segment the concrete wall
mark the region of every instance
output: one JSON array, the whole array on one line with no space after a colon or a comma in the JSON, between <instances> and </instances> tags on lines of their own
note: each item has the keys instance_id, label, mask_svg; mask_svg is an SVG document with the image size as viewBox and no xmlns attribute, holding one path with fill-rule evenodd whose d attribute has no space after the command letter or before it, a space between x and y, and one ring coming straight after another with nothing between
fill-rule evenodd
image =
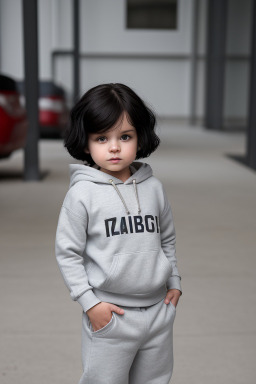
<instances>
[{"instance_id":1,"label":"concrete wall","mask_svg":"<svg viewBox=\"0 0 256 384\"><path fill-rule=\"evenodd\" d=\"M178 31L127 30L125 24L126 0L88 0L80 2L81 6L80 18L81 32L80 36L81 40L80 48L81 54L81 90L84 91L97 84L107 82L123 82L137 90L154 108L157 113L164 116L178 116L189 117L189 105L190 83L189 79L190 63L189 57L190 51L191 11L192 1L180 0L179 9ZM62 82L67 79L64 71L71 67L71 59L60 57L57 61L57 79ZM62 48L70 49L69 27L66 32L63 27L63 33L60 37L59 43ZM68 78L69 84L72 79ZM66 19L68 25L70 21Z\"/></svg>"},{"instance_id":2,"label":"concrete wall","mask_svg":"<svg viewBox=\"0 0 256 384\"><path fill-rule=\"evenodd\" d=\"M191 68L193 14L194 0L179 0L178 17L178 29L174 31L127 30L125 25L126 11L126 0L80 0L80 9L81 93L92 86L104 82L123 82L132 87L153 106L154 110L161 116L188 119L191 111ZM227 55L224 110L226 118L244 120L247 114L250 38L250 17L252 0L229 0L227 46ZM38 0L39 16L39 77L48 79L53 76L52 53L61 50L69 52L72 48L72 0ZM23 78L22 27L22 0L0 0L0 70L17 78ZM196 49L196 78L194 94L195 100L195 115L202 120L204 109L205 64L206 22L207 0L198 0L198 29ZM71 97L72 93L72 59L70 55L58 55L54 63L54 80L64 86Z\"/></svg>"},{"instance_id":3,"label":"concrete wall","mask_svg":"<svg viewBox=\"0 0 256 384\"><path fill-rule=\"evenodd\" d=\"M22 28L22 0L0 0L0 69L1 73L6 74L19 78L23 78L23 51Z\"/></svg>"}]
</instances>

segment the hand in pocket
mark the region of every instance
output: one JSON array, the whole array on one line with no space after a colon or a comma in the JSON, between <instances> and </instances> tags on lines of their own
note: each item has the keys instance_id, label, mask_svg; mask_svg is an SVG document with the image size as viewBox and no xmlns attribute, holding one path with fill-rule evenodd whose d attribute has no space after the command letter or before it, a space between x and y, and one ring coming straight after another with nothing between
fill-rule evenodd
<instances>
[{"instance_id":1,"label":"hand in pocket","mask_svg":"<svg viewBox=\"0 0 256 384\"><path fill-rule=\"evenodd\" d=\"M114 312L120 315L124 315L124 310L113 304L105 302L100 302L86 312L89 318L92 325L93 329L94 332L101 329L108 324L111 320L112 316L112 312Z\"/></svg>"}]
</instances>

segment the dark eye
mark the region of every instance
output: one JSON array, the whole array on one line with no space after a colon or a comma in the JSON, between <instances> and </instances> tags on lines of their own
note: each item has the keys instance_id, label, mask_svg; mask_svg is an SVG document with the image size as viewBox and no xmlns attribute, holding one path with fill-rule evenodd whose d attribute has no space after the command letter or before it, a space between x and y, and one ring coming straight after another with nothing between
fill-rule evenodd
<instances>
[{"instance_id":1,"label":"dark eye","mask_svg":"<svg viewBox=\"0 0 256 384\"><path fill-rule=\"evenodd\" d=\"M126 141L128 141L130 138L130 136L126 134L125 134L121 136L121 140Z\"/></svg>"},{"instance_id":2,"label":"dark eye","mask_svg":"<svg viewBox=\"0 0 256 384\"><path fill-rule=\"evenodd\" d=\"M98 137L97 140L97 142L102 143L106 141L106 137Z\"/></svg>"}]
</instances>

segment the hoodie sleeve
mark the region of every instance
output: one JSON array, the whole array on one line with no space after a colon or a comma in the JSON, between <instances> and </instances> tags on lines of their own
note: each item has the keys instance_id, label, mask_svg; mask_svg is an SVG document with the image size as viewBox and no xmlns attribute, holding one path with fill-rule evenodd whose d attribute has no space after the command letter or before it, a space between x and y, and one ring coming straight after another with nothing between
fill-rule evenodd
<instances>
[{"instance_id":1,"label":"hoodie sleeve","mask_svg":"<svg viewBox=\"0 0 256 384\"><path fill-rule=\"evenodd\" d=\"M65 282L65 283L69 290L72 299L79 302L83 308L84 312L86 311L101 301L94 294L91 286L89 285L86 271L84 267L84 261L83 254L86 243L86 239L87 217L83 217L73 212L63 205L60 212L56 235L55 247L56 259Z\"/></svg>"},{"instance_id":2,"label":"hoodie sleeve","mask_svg":"<svg viewBox=\"0 0 256 384\"><path fill-rule=\"evenodd\" d=\"M161 245L164 252L170 263L172 267L172 275L167 281L166 285L167 289L177 289L182 292L180 281L181 279L177 268L176 249L176 237L175 230L171 208L166 195L163 190L164 196L164 208L160 216Z\"/></svg>"}]
</instances>

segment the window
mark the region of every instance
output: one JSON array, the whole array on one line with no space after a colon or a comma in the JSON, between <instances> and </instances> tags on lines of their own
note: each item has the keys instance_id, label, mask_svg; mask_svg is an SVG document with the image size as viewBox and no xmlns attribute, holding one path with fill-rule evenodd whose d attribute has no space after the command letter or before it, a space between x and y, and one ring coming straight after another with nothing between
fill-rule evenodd
<instances>
[{"instance_id":1,"label":"window","mask_svg":"<svg viewBox=\"0 0 256 384\"><path fill-rule=\"evenodd\" d=\"M165 29L170 30L177 29L177 0L127 0L127 29Z\"/></svg>"}]
</instances>

